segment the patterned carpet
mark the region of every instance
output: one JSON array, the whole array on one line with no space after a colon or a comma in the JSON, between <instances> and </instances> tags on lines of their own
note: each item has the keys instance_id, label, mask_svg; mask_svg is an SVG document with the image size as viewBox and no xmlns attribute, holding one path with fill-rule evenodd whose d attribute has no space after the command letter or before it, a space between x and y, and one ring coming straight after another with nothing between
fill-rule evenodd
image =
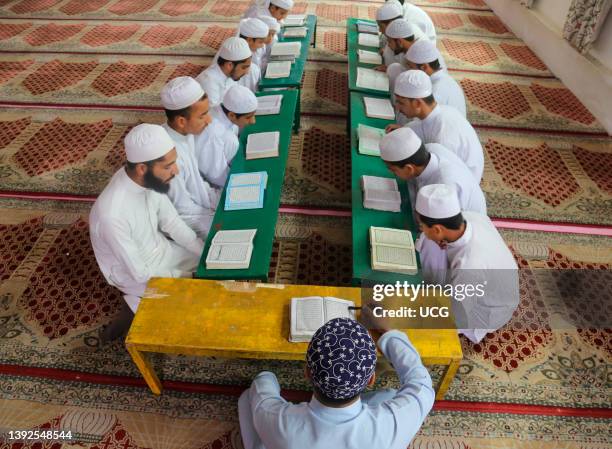
<instances>
[{"instance_id":1,"label":"patterned carpet","mask_svg":"<svg viewBox=\"0 0 612 449\"><path fill-rule=\"evenodd\" d=\"M100 346L96 332L117 313L121 296L102 279L91 250L87 225L89 202L63 201L66 195L96 196L123 161L122 139L132 126L141 122L163 122L157 94L167 80L179 75L196 75L207 66L222 40L233 33L248 0L0 0L0 192L14 196L0 201L0 428L74 429L74 443L16 444L0 437L0 449L137 448L241 449L234 397L168 389L160 398L133 384L140 376L121 342ZM611 317L612 239L607 237L503 230L502 234L521 266L521 304L510 323L476 346L462 339L465 358L444 402L430 415L410 449L542 448L603 449L609 441L609 421L589 410L610 408L612 333L591 324ZM486 152L483 185L492 217L612 225L612 141L587 109L491 11L482 0L416 0L430 14L438 30L438 44L452 72L467 94L469 119L475 124ZM281 203L288 205L350 209L348 137L346 133L347 85L345 19L352 16L372 17L381 1L296 1L296 11L318 14L317 48L310 50L302 91L302 130L293 138ZM280 214L269 275L269 282L332 285L349 285L352 270L350 218ZM210 384L220 392L246 384L260 369L274 370L284 388L306 390L302 363L157 356L152 361L164 382ZM398 385L393 374L379 378L378 387ZM44 194L57 200L23 200L29 193ZM440 366L429 367L435 383L440 378ZM71 371L94 383L76 383Z\"/></svg>"}]
</instances>

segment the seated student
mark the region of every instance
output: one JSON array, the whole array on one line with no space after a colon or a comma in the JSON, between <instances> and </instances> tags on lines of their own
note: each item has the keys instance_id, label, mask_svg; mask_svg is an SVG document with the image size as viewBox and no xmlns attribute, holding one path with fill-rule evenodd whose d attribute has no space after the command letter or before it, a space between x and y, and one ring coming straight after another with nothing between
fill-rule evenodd
<instances>
[{"instance_id":1,"label":"seated student","mask_svg":"<svg viewBox=\"0 0 612 449\"><path fill-rule=\"evenodd\" d=\"M405 53L419 37L417 36L418 30L410 24L405 19L398 19L393 21L386 27L385 32L388 47L392 50L395 56L394 63L401 64L407 69L407 63L404 57ZM392 66L393 64L387 66Z\"/></svg>"},{"instance_id":2,"label":"seated student","mask_svg":"<svg viewBox=\"0 0 612 449\"><path fill-rule=\"evenodd\" d=\"M265 46L256 51L257 54L253 56L253 60L260 66L261 72L264 75L269 60L272 47L274 43L278 41L278 34L281 29L280 25L277 20L270 16L258 16L257 18L261 20L268 25L269 30L268 35L264 42Z\"/></svg>"},{"instance_id":3,"label":"seated student","mask_svg":"<svg viewBox=\"0 0 612 449\"><path fill-rule=\"evenodd\" d=\"M213 184L222 188L224 187L229 171L231 163L237 153L239 145L238 135L239 130L250 124L255 124L255 113L258 104L255 95L247 87L236 85L227 91L221 104L212 108L213 121L202 133L196 136L195 141L196 154L200 173L204 179Z\"/></svg>"},{"instance_id":4,"label":"seated student","mask_svg":"<svg viewBox=\"0 0 612 449\"><path fill-rule=\"evenodd\" d=\"M435 44L437 39L435 27L429 15L421 8L413 4L408 0L404 1L402 6L404 19L421 30L426 38L430 41Z\"/></svg>"},{"instance_id":5,"label":"seated student","mask_svg":"<svg viewBox=\"0 0 612 449\"><path fill-rule=\"evenodd\" d=\"M384 3L376 12L376 20L380 33L380 49L383 59L383 64L376 69L386 71L386 67L397 61L395 52L389 47L386 35L386 29L391 22L402 18L402 8L400 3L394 0L392 0Z\"/></svg>"},{"instance_id":6,"label":"seated student","mask_svg":"<svg viewBox=\"0 0 612 449\"><path fill-rule=\"evenodd\" d=\"M514 257L491 221L486 215L475 212L462 211L453 187L440 184L433 184L421 188L418 193L416 203L416 210L421 229L426 238L445 248L448 260L446 284L463 287L465 285L481 286L483 294L467 295L467 290L453 289L456 293L451 305L459 331L474 343L479 343L487 334L500 328L510 320L519 303L519 289L518 268Z\"/></svg>"},{"instance_id":7,"label":"seated student","mask_svg":"<svg viewBox=\"0 0 612 449\"><path fill-rule=\"evenodd\" d=\"M222 44L211 65L196 77L196 82L197 80L207 94L211 108L212 107L220 104L224 94L239 80L248 73L251 65L252 53L247 42L242 38L234 36L227 39Z\"/></svg>"},{"instance_id":8,"label":"seated student","mask_svg":"<svg viewBox=\"0 0 612 449\"><path fill-rule=\"evenodd\" d=\"M249 72L238 81L238 83L250 89L251 91L256 92L262 75L260 64L261 55L260 50L264 50L265 42L268 37L269 27L262 20L255 18L249 18L240 20L239 29L239 33L240 37L246 40L252 53L251 65Z\"/></svg>"},{"instance_id":9,"label":"seated student","mask_svg":"<svg viewBox=\"0 0 612 449\"><path fill-rule=\"evenodd\" d=\"M438 104L451 106L458 110L465 118L467 114L465 97L462 88L452 77L447 71L443 69L440 62L441 54L433 43L426 40L419 40L413 44L405 54L405 58L410 69L421 70L431 77L434 98Z\"/></svg>"},{"instance_id":10,"label":"seated student","mask_svg":"<svg viewBox=\"0 0 612 449\"><path fill-rule=\"evenodd\" d=\"M432 83L429 76L424 72L419 70L409 70L399 75L395 83L394 90L397 109L408 118L414 119L404 126L412 128L424 143L439 143L456 154L469 168L477 182L481 180L484 167L484 155L482 146L474 129L458 110L450 106L437 104L433 94ZM390 132L402 126L398 124L387 125L386 131Z\"/></svg>"},{"instance_id":11,"label":"seated student","mask_svg":"<svg viewBox=\"0 0 612 449\"><path fill-rule=\"evenodd\" d=\"M212 119L209 113L209 103L206 95L197 81L187 75L173 79L164 86L161 93L161 100L168 122L162 125L175 144L177 155L177 164L179 171L170 184L168 195L180 216L196 233L200 238L205 239L210 228L221 193L218 189L212 188L200 175L196 156L195 139L194 135L200 134L210 123Z\"/></svg>"},{"instance_id":12,"label":"seated student","mask_svg":"<svg viewBox=\"0 0 612 449\"><path fill-rule=\"evenodd\" d=\"M404 332L386 329L383 324L376 325L385 332L372 331L380 350L395 368L401 385L399 390L384 390L362 395L366 387L374 384L377 355L375 342L362 325L348 318L337 318L329 321L316 332L309 345L306 357L306 377L312 382L314 393L309 403L292 404L281 397L278 380L272 372L263 372L257 375L249 388L241 396L238 404L241 433L245 449L329 449L333 448L372 449L376 448L405 449L419 429L433 405L435 396L430 377L416 350Z\"/></svg>"},{"instance_id":13,"label":"seated student","mask_svg":"<svg viewBox=\"0 0 612 449\"><path fill-rule=\"evenodd\" d=\"M244 18L254 17L267 15L274 18L279 22L286 18L290 10L293 8L294 2L293 0L254 0L253 4L248 8L243 17Z\"/></svg>"},{"instance_id":14,"label":"seated student","mask_svg":"<svg viewBox=\"0 0 612 449\"><path fill-rule=\"evenodd\" d=\"M380 148L381 157L389 169L395 176L408 181L410 200L414 210L417 191L426 185L443 183L454 186L459 197L459 202L463 210L474 211L479 213L486 214L486 199L479 185L466 165L457 155L439 144L433 143L424 144L411 128L403 127L385 135L381 141ZM422 255L421 260L423 273L433 280L440 282L444 281L446 266L446 255L439 247L426 239L420 238L417 242L417 246Z\"/></svg>"},{"instance_id":15,"label":"seated student","mask_svg":"<svg viewBox=\"0 0 612 449\"><path fill-rule=\"evenodd\" d=\"M141 124L134 127L124 139L127 161L126 166L119 169L99 196L91 209L89 224L93 250L100 269L108 283L122 291L125 300L132 311L136 312L147 283L151 277L191 277L197 266L205 244L180 217L166 194L170 187L171 180L177 175L176 152L174 143L162 126L149 124Z\"/></svg>"}]
</instances>

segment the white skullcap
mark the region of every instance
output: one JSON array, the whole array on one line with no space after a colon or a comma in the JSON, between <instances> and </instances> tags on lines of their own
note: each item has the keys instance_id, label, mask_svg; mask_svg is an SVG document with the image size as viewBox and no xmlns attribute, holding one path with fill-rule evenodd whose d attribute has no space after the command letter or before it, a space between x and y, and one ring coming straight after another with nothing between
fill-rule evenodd
<instances>
[{"instance_id":1,"label":"white skullcap","mask_svg":"<svg viewBox=\"0 0 612 449\"><path fill-rule=\"evenodd\" d=\"M401 127L387 134L381 139L380 145L380 155L383 161L390 162L395 162L402 161L411 157L418 151L422 144L421 140L415 132L410 127Z\"/></svg>"},{"instance_id":2,"label":"white skullcap","mask_svg":"<svg viewBox=\"0 0 612 449\"><path fill-rule=\"evenodd\" d=\"M124 143L127 160L132 163L140 163L154 160L164 156L176 146L170 136L162 126L158 125L144 123L138 125L131 129L124 139Z\"/></svg>"},{"instance_id":3,"label":"white skullcap","mask_svg":"<svg viewBox=\"0 0 612 449\"><path fill-rule=\"evenodd\" d=\"M191 77L187 76L182 76L173 79L164 86L161 92L161 102L164 108L168 110L178 110L186 108L192 105L201 99L204 94L204 91L199 83Z\"/></svg>"},{"instance_id":4,"label":"white skullcap","mask_svg":"<svg viewBox=\"0 0 612 449\"><path fill-rule=\"evenodd\" d=\"M277 32L279 32L281 27L279 23L274 17L265 15L266 16L258 16L257 18L265 23L269 28L269 30L273 30Z\"/></svg>"},{"instance_id":5,"label":"white skullcap","mask_svg":"<svg viewBox=\"0 0 612 449\"><path fill-rule=\"evenodd\" d=\"M239 37L234 36L226 39L223 43L218 53L218 56L228 61L239 61L244 60L252 56L252 53L246 40Z\"/></svg>"},{"instance_id":6,"label":"white skullcap","mask_svg":"<svg viewBox=\"0 0 612 449\"><path fill-rule=\"evenodd\" d=\"M397 18L403 15L402 7L400 3L395 1L388 1L379 8L376 13L376 21L385 21Z\"/></svg>"},{"instance_id":7,"label":"white skullcap","mask_svg":"<svg viewBox=\"0 0 612 449\"><path fill-rule=\"evenodd\" d=\"M394 93L399 96L407 98L416 99L425 98L433 94L432 83L429 76L424 72L420 70L408 70L398 76L395 82Z\"/></svg>"},{"instance_id":8,"label":"white skullcap","mask_svg":"<svg viewBox=\"0 0 612 449\"><path fill-rule=\"evenodd\" d=\"M411 24L402 18L403 19L397 19L390 23L387 27L384 34L390 38L396 39L407 38L414 35L414 30Z\"/></svg>"},{"instance_id":9,"label":"white skullcap","mask_svg":"<svg viewBox=\"0 0 612 449\"><path fill-rule=\"evenodd\" d=\"M256 18L247 18L240 21L239 26L239 35L251 38L265 38L268 36L269 26L261 20Z\"/></svg>"},{"instance_id":10,"label":"white skullcap","mask_svg":"<svg viewBox=\"0 0 612 449\"><path fill-rule=\"evenodd\" d=\"M420 39L415 42L412 45L405 54L405 59L416 64L426 64L440 59L440 54L435 44L427 39Z\"/></svg>"},{"instance_id":11,"label":"white skullcap","mask_svg":"<svg viewBox=\"0 0 612 449\"><path fill-rule=\"evenodd\" d=\"M293 0L270 0L270 4L271 4L286 10L290 10L294 5L294 4Z\"/></svg>"},{"instance_id":12,"label":"white skullcap","mask_svg":"<svg viewBox=\"0 0 612 449\"><path fill-rule=\"evenodd\" d=\"M257 108L258 104L256 96L251 90L244 86L235 84L224 94L222 101L223 106L230 111L239 114L244 114L254 112Z\"/></svg>"},{"instance_id":13,"label":"white skullcap","mask_svg":"<svg viewBox=\"0 0 612 449\"><path fill-rule=\"evenodd\" d=\"M454 186L442 184L432 184L423 187L418 191L415 208L419 214L429 218L438 219L444 219L456 216L461 212L457 191Z\"/></svg>"}]
</instances>

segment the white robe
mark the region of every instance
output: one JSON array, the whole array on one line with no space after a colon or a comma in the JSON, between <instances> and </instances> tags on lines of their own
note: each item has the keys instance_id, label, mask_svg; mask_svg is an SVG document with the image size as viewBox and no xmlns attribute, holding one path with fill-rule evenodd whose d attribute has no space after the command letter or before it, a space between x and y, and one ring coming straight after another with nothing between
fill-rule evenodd
<instances>
[{"instance_id":1,"label":"white robe","mask_svg":"<svg viewBox=\"0 0 612 449\"><path fill-rule=\"evenodd\" d=\"M473 212L463 212L466 223L466 229L464 235L456 241L448 244L447 251L449 269L447 276L447 284L458 285L484 285L484 295L457 300L452 301L453 311L460 331L476 344L489 332L499 329L510 320L519 303L519 287L518 268L514 257L492 222L486 215Z\"/></svg>"},{"instance_id":2,"label":"white robe","mask_svg":"<svg viewBox=\"0 0 612 449\"><path fill-rule=\"evenodd\" d=\"M253 52L252 63L257 65L260 70L260 76L264 75L268 60L267 55L267 45L265 45ZM273 44L270 44L270 48L271 46Z\"/></svg>"},{"instance_id":3,"label":"white robe","mask_svg":"<svg viewBox=\"0 0 612 449\"><path fill-rule=\"evenodd\" d=\"M244 14L242 18L256 18L259 16L268 16L272 17L269 9L270 5L270 0L255 0L249 7Z\"/></svg>"},{"instance_id":4,"label":"white robe","mask_svg":"<svg viewBox=\"0 0 612 449\"><path fill-rule=\"evenodd\" d=\"M241 85L248 88L253 92L256 93L258 90L259 83L261 79L261 70L258 64L252 61L248 72L241 78L237 82ZM253 51L253 56L255 53Z\"/></svg>"},{"instance_id":5,"label":"white robe","mask_svg":"<svg viewBox=\"0 0 612 449\"><path fill-rule=\"evenodd\" d=\"M215 106L221 103L224 95L236 82L232 78L225 75L216 60L213 60L213 63L195 78L198 81L208 97L210 107Z\"/></svg>"},{"instance_id":6,"label":"white robe","mask_svg":"<svg viewBox=\"0 0 612 449\"><path fill-rule=\"evenodd\" d=\"M424 120L414 119L406 125L415 131L424 143L439 143L459 156L466 164L478 182L481 180L484 168L484 155L482 146L473 127L459 111L450 106L438 104Z\"/></svg>"},{"instance_id":7,"label":"white robe","mask_svg":"<svg viewBox=\"0 0 612 449\"><path fill-rule=\"evenodd\" d=\"M458 110L464 117L467 117L466 102L464 93L461 87L449 73L445 70L438 70L432 74L430 78L432 82L433 94L436 101L439 104L451 106Z\"/></svg>"},{"instance_id":8,"label":"white robe","mask_svg":"<svg viewBox=\"0 0 612 449\"><path fill-rule=\"evenodd\" d=\"M412 4L408 1L405 1L403 5L403 17L412 25L416 25L423 34L431 41L435 44L436 42L436 31L433 22L427 13L421 8Z\"/></svg>"},{"instance_id":9,"label":"white robe","mask_svg":"<svg viewBox=\"0 0 612 449\"><path fill-rule=\"evenodd\" d=\"M204 131L195 137L196 154L200 173L207 181L222 188L225 184L230 169L231 163L237 152L239 146L238 133L238 127L229 120L219 105L211 109L213 120Z\"/></svg>"},{"instance_id":10,"label":"white robe","mask_svg":"<svg viewBox=\"0 0 612 449\"><path fill-rule=\"evenodd\" d=\"M458 194L459 203L462 211L471 211L486 214L486 200L481 188L466 165L451 151L438 144L426 144L426 149L431 153L431 158L425 170L412 182L408 183L413 209L415 204L417 191L426 185L437 184L444 184L454 186ZM446 252L434 242L425 238L422 233L416 244L420 256L424 279L433 283L442 283L446 276Z\"/></svg>"},{"instance_id":11,"label":"white robe","mask_svg":"<svg viewBox=\"0 0 612 449\"><path fill-rule=\"evenodd\" d=\"M198 164L195 154L195 140L194 135L181 135L165 123L163 126L174 141L177 153L177 163L179 172L170 183L169 197L181 217L196 233L202 239L206 238L211 225L220 196L220 192L212 187L202 179L198 169Z\"/></svg>"},{"instance_id":12,"label":"white robe","mask_svg":"<svg viewBox=\"0 0 612 449\"><path fill-rule=\"evenodd\" d=\"M197 266L205 244L182 220L167 196L137 185L127 174L123 167L114 174L109 183L98 197L90 212L89 223L92 246L100 269L108 283L116 287L126 295L126 300L131 309L135 312L150 277L190 277Z\"/></svg>"}]
</instances>

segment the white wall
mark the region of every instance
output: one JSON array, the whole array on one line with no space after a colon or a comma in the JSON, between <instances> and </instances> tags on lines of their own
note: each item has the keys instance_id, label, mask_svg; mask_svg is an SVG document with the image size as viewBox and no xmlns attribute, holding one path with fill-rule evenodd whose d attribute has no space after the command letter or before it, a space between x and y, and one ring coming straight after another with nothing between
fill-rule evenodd
<instances>
[{"instance_id":1,"label":"white wall","mask_svg":"<svg viewBox=\"0 0 612 449\"><path fill-rule=\"evenodd\" d=\"M596 44L588 56L582 55L562 37L562 30L571 0L536 0L533 10L527 9L515 0L484 0L511 31L526 43L561 81L579 98L604 127L612 136L612 115L610 108L612 101L612 21L609 17Z\"/></svg>"}]
</instances>

